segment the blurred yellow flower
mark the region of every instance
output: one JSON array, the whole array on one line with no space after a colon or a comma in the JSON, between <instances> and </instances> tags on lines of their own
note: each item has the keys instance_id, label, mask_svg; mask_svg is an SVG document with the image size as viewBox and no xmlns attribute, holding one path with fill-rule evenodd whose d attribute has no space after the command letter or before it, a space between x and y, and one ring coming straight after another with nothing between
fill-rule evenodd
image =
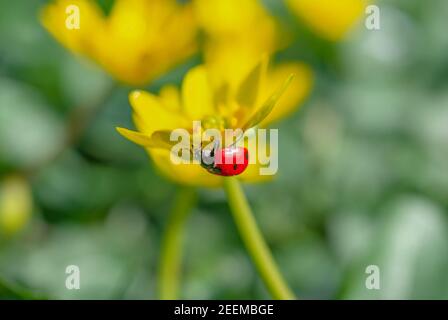
<instances>
[{"instance_id":1,"label":"blurred yellow flower","mask_svg":"<svg viewBox=\"0 0 448 320\"><path fill-rule=\"evenodd\" d=\"M253 46L258 46L258 51L263 52L271 52L276 48L279 35L277 31L278 27L275 21L257 0L193 0L195 14L198 23L208 36L207 40L218 41L233 42L237 37L237 40L244 39Z\"/></svg>"},{"instance_id":2,"label":"blurred yellow flower","mask_svg":"<svg viewBox=\"0 0 448 320\"><path fill-rule=\"evenodd\" d=\"M279 49L285 42L284 34L274 19L258 0L193 0L194 7L199 27L205 32L204 57L210 76L210 80L215 90L225 87L234 93L244 77L264 55L270 55ZM293 112L308 95L312 86L313 80L311 69L303 63L297 62L286 62L288 63L273 64L267 71L266 88L278 87L289 74L295 74L295 80L279 102L278 107L273 110L268 119L263 123L271 122Z\"/></svg>"},{"instance_id":3,"label":"blurred yellow flower","mask_svg":"<svg viewBox=\"0 0 448 320\"><path fill-rule=\"evenodd\" d=\"M32 195L27 181L21 177L17 176L8 176L0 184L0 234L10 235L16 233L24 227L30 218L32 211Z\"/></svg>"},{"instance_id":4,"label":"blurred yellow flower","mask_svg":"<svg viewBox=\"0 0 448 320\"><path fill-rule=\"evenodd\" d=\"M160 142L154 138L154 134L163 130L171 130L179 128L185 128L191 132L192 126L192 121L200 120L205 128L213 127L222 130L226 128L243 128L246 121L266 105L266 101L271 101L273 106L280 97L279 91L273 95L273 89L267 86L273 83L266 81L266 58L248 73L235 91L217 89L212 86L210 79L210 73L206 66L201 65L190 70L185 77L180 91L172 86L163 87L158 97L147 92L135 91L130 94L130 103L133 109L133 120L139 132L118 127L119 132L128 139L145 147L156 165L164 175L181 184L200 186L218 186L222 184L222 177L216 176L209 173L198 164L173 164L170 159L170 151L161 147ZM249 165L246 171L238 177L243 181L254 182L266 180L267 176L259 175L259 163ZM285 114L285 110L276 110L274 118L280 117ZM267 117L263 123L267 124L272 118ZM292 82L299 81L295 78ZM284 84L285 78L281 80Z\"/></svg>"},{"instance_id":5,"label":"blurred yellow flower","mask_svg":"<svg viewBox=\"0 0 448 320\"><path fill-rule=\"evenodd\" d=\"M116 0L110 13L107 17L94 1L84 0L57 0L43 8L41 20L46 29L59 41L70 50L74 52L92 59L118 80L124 83L134 85L143 85L153 80L192 54L196 48L196 28L193 12L191 5L180 5L174 0ZM74 6L79 9L79 28L73 28L66 26L70 21L71 14L77 14L69 10Z\"/></svg>"},{"instance_id":6,"label":"blurred yellow flower","mask_svg":"<svg viewBox=\"0 0 448 320\"><path fill-rule=\"evenodd\" d=\"M291 10L295 14L314 30L314 32L323 37L332 41L337 41L342 39L360 19L367 5L368 0L285 0Z\"/></svg>"}]
</instances>

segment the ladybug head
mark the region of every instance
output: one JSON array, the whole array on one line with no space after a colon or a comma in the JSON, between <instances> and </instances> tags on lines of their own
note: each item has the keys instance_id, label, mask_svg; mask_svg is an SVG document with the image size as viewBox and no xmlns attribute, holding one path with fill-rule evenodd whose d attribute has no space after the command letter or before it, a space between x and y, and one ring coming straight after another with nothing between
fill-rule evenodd
<instances>
[{"instance_id":1,"label":"ladybug head","mask_svg":"<svg viewBox=\"0 0 448 320\"><path fill-rule=\"evenodd\" d=\"M201 153L201 164L205 165L206 166L214 166L215 162L215 149L214 147L211 149L203 149Z\"/></svg>"},{"instance_id":2,"label":"ladybug head","mask_svg":"<svg viewBox=\"0 0 448 320\"><path fill-rule=\"evenodd\" d=\"M204 148L200 149L199 153L198 151L198 156L200 156L200 161L202 166L208 168L213 167L215 164L215 160L216 152L219 148L220 144L218 139L211 145L209 145Z\"/></svg>"}]
</instances>

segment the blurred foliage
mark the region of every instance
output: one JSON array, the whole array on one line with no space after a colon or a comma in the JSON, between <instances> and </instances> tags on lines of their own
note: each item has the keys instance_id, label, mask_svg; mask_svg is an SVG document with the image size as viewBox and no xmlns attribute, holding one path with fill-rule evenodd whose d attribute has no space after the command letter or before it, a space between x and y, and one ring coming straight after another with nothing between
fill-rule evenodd
<instances>
[{"instance_id":1,"label":"blurred foliage","mask_svg":"<svg viewBox=\"0 0 448 320\"><path fill-rule=\"evenodd\" d=\"M446 248L448 241L448 38L445 33L448 2L444 0L402 0L376 1L381 9L381 30L369 31L362 26L341 43L330 43L317 37L294 17L281 1L265 0L265 5L293 35L293 43L278 55L278 60L302 59L316 71L316 84L312 96L300 111L279 124L280 137L279 174L272 183L245 187L257 218L287 280L300 298L398 299L415 298L448 299L448 257ZM154 298L154 281L161 233L177 187L157 175L143 151L117 134L114 129L117 124L131 126L127 96L130 88L120 87L112 93L78 142L48 163L63 142L66 119L74 108L88 107L90 102L104 96L112 80L94 66L69 54L46 33L37 21L37 12L46 1L0 1L0 177L2 185L13 174L28 178L33 198L32 213L15 234L6 236L0 232L0 298L119 298ZM200 190L200 201L188 224L182 293L183 298L268 298L267 294L244 250L228 210L224 195L221 190ZM66 290L65 285L65 267L72 264L79 265L81 272L81 290ZM154 91L165 83L179 83L187 68L197 62L195 58L162 78L147 89ZM381 267L381 290L367 290L365 268L372 264ZM101 1L107 11L112 1Z\"/></svg>"}]
</instances>

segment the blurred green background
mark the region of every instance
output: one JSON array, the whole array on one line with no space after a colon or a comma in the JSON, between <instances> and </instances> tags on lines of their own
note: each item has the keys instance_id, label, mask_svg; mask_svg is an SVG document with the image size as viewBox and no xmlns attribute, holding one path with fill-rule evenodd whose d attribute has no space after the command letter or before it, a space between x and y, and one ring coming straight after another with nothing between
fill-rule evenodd
<instances>
[{"instance_id":1,"label":"blurred green background","mask_svg":"<svg viewBox=\"0 0 448 320\"><path fill-rule=\"evenodd\" d=\"M299 111L279 124L280 147L278 176L273 182L245 187L261 228L286 279L300 298L339 299L448 299L448 37L446 33L448 2L444 0L399 0L377 1L381 11L381 30L371 31L361 26L344 41L334 44L319 39L302 28L281 1L269 0L264 5L292 32L298 33L293 44L277 55L277 60L300 59L311 65L316 75L316 83L311 96ZM94 65L71 54L60 46L39 24L36 13L46 1L0 1L0 186L13 174L26 178L32 191L33 209L24 226L12 233L0 230L0 298L110 299L155 299L155 278L161 236L177 187L157 174L142 149L118 135L114 126L132 127L127 94L131 88L116 88L75 144L53 159L63 141L67 119L74 109L86 110L91 103L105 95L112 80ZM269 298L248 257L230 215L224 194L221 190L200 190L199 204L189 219L186 236L181 298L197 299ZM200 61L197 56L146 88L154 93L164 83L179 84L188 67ZM81 290L67 290L65 267L73 263L81 269ZM380 290L368 290L365 286L367 265L377 265L380 269ZM100 1L106 11L113 1Z\"/></svg>"}]
</instances>

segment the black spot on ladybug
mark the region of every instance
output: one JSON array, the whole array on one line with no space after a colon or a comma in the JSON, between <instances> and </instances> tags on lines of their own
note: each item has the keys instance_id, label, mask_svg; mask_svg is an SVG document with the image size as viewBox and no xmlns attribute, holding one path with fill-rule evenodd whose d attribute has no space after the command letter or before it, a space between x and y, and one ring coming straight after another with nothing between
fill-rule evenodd
<instances>
[{"instance_id":1,"label":"black spot on ladybug","mask_svg":"<svg viewBox=\"0 0 448 320\"><path fill-rule=\"evenodd\" d=\"M238 169L237 168L237 164L234 164L233 167L234 170Z\"/></svg>"},{"instance_id":2,"label":"black spot on ladybug","mask_svg":"<svg viewBox=\"0 0 448 320\"><path fill-rule=\"evenodd\" d=\"M247 161L248 159L248 154L249 153L245 152L244 156Z\"/></svg>"}]
</instances>

